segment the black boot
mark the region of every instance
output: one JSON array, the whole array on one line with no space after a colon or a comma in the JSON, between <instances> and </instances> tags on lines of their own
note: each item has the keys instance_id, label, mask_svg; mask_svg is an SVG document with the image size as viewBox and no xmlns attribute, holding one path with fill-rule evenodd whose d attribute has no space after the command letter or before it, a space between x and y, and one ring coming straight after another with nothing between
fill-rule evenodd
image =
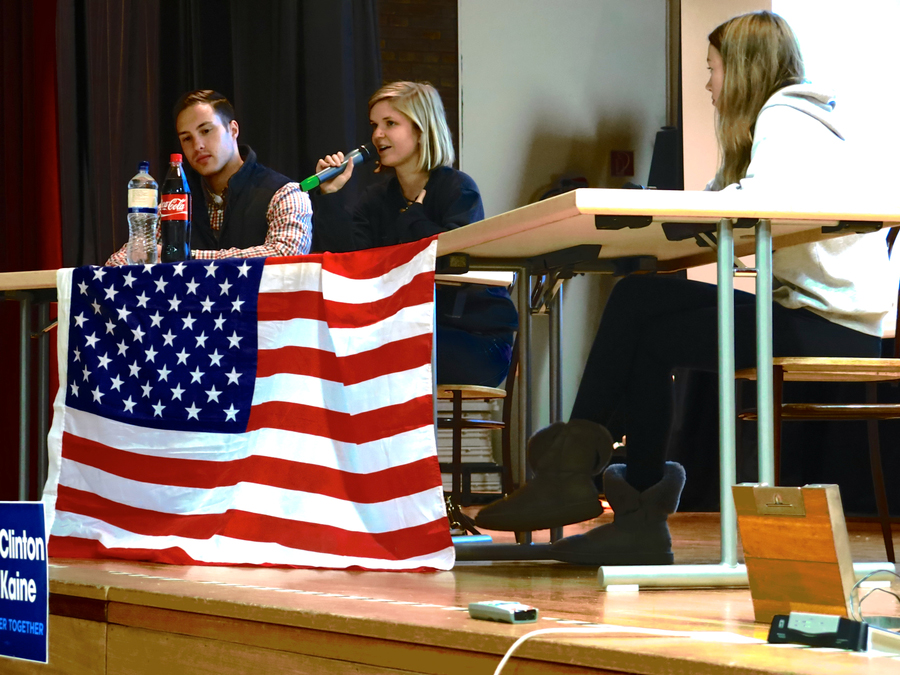
<instances>
[{"instance_id":1,"label":"black boot","mask_svg":"<svg viewBox=\"0 0 900 675\"><path fill-rule=\"evenodd\" d=\"M679 463L666 462L663 477L658 483L640 493L625 480L626 468L624 464L609 465L604 475L605 496L614 512L614 521L582 534L561 539L551 547L551 554L554 559L575 564L595 566L608 565L649 565L672 564L671 538L667 524L667 516L676 511L685 481L685 471Z\"/></svg>"},{"instance_id":2,"label":"black boot","mask_svg":"<svg viewBox=\"0 0 900 675\"><path fill-rule=\"evenodd\" d=\"M558 527L596 517L602 513L598 492L591 476L602 471L608 462L612 452L612 438L604 426L585 420L572 420L567 423L557 422L539 431L529 440L528 451L529 463L535 475L534 479L503 499L482 509L476 518L476 526L487 529L509 531L528 531Z\"/></svg>"}]
</instances>

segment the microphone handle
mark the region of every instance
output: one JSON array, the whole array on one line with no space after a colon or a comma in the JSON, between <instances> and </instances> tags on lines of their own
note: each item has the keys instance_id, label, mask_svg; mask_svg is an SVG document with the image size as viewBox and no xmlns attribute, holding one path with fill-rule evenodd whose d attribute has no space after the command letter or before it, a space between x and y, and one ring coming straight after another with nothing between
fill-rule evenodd
<instances>
[{"instance_id":1,"label":"microphone handle","mask_svg":"<svg viewBox=\"0 0 900 675\"><path fill-rule=\"evenodd\" d=\"M326 168L314 175L306 179L300 183L301 190L308 192L313 189L343 172L349 163L358 164L366 160L359 147L346 154L343 162L339 166Z\"/></svg>"}]
</instances>

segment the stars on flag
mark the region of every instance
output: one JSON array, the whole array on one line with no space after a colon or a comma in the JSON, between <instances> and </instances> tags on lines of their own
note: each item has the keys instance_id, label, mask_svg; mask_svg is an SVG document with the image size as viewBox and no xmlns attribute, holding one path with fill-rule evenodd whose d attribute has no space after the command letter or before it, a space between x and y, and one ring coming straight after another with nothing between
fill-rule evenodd
<instances>
[{"instance_id":1,"label":"stars on flag","mask_svg":"<svg viewBox=\"0 0 900 675\"><path fill-rule=\"evenodd\" d=\"M256 298L264 259L209 262L204 261L112 268L85 267L74 271L69 332L69 355L67 405L113 419L150 427L184 430L239 432L247 424L256 374Z\"/></svg>"}]
</instances>

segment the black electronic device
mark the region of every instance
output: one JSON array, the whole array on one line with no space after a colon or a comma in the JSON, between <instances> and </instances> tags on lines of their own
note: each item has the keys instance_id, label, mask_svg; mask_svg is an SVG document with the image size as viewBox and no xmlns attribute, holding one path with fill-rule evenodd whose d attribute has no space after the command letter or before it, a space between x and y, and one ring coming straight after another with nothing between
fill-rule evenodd
<instances>
[{"instance_id":1,"label":"black electronic device","mask_svg":"<svg viewBox=\"0 0 900 675\"><path fill-rule=\"evenodd\" d=\"M868 644L868 624L832 615L793 612L789 615L777 615L773 618L768 637L768 642L774 644L792 643L818 647L825 647L843 649L854 651L866 651Z\"/></svg>"}]
</instances>

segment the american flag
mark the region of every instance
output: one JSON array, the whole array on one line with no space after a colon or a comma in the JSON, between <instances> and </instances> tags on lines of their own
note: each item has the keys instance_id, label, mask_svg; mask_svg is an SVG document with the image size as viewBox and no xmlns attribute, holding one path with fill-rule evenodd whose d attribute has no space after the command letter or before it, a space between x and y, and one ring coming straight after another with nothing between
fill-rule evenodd
<instances>
[{"instance_id":1,"label":"american flag","mask_svg":"<svg viewBox=\"0 0 900 675\"><path fill-rule=\"evenodd\" d=\"M431 359L435 241L427 240L395 247L345 254L60 270L58 276L60 385L50 437L50 474L44 497L51 519L50 554L57 557L108 557L182 564L252 564L395 570L450 569L455 559L444 504L433 428Z\"/></svg>"}]
</instances>

